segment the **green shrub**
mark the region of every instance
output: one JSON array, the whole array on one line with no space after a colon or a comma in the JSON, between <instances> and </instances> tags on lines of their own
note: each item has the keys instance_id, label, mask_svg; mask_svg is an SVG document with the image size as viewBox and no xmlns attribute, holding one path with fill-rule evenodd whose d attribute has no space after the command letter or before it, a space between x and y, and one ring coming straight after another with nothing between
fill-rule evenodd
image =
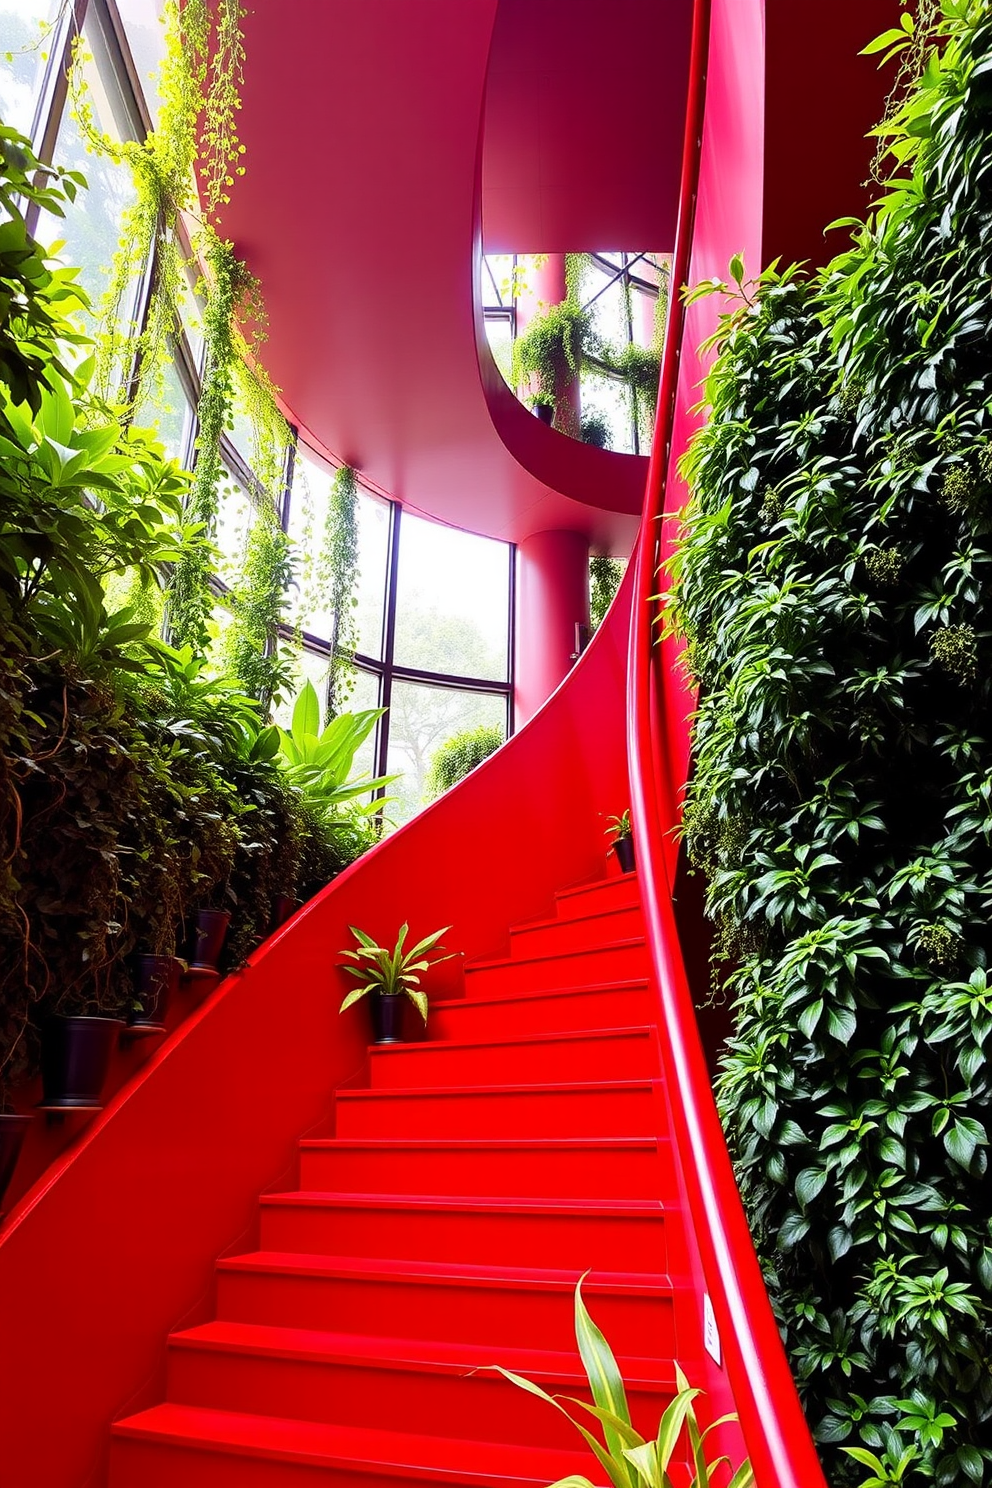
<instances>
[{"instance_id":1,"label":"green shrub","mask_svg":"<svg viewBox=\"0 0 992 1488\"><path fill-rule=\"evenodd\" d=\"M466 776L504 743L503 731L497 726L482 725L477 728L460 732L443 743L431 758L427 777L426 792L429 800L434 800Z\"/></svg>"},{"instance_id":2,"label":"green shrub","mask_svg":"<svg viewBox=\"0 0 992 1488\"><path fill-rule=\"evenodd\" d=\"M902 1482L992 1483L992 1188L987 1157L992 1096L989 887L992 882L992 319L992 19L985 4L944 4L941 43L892 128L900 174L851 249L811 282L795 271L769 272L721 328L720 355L705 388L713 413L685 462L693 493L675 577L677 614L700 695L685 828L692 857L709 875L708 903L734 971L735 1027L718 1090L748 1209L810 1418L834 1483L858 1476L843 1447L904 1464Z\"/></svg>"}]
</instances>

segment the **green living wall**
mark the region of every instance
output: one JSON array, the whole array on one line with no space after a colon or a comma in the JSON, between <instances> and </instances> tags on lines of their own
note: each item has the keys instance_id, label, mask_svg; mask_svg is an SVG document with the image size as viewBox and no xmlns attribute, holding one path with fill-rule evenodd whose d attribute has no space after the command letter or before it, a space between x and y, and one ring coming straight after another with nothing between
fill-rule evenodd
<instances>
[{"instance_id":1,"label":"green living wall","mask_svg":"<svg viewBox=\"0 0 992 1488\"><path fill-rule=\"evenodd\" d=\"M918 13L929 32L922 73L886 126L894 175L852 247L818 275L774 268L751 286L735 262L737 307L724 319L705 395L712 414L685 461L692 494L674 577L673 611L700 694L685 828L692 860L708 874L708 899L734 1005L735 1028L719 1081L719 1097L761 1256L828 1475L834 1483L992 1484L992 1181L988 1172L992 1030L992 470L992 15L987 0L947 0ZM909 21L887 40L910 41Z\"/></svg>"}]
</instances>

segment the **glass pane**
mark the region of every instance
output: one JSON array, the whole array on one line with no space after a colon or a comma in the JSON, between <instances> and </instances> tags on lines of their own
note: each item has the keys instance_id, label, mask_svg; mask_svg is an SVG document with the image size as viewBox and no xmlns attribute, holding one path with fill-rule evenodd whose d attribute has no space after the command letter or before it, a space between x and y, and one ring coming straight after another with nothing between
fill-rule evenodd
<instances>
[{"instance_id":1,"label":"glass pane","mask_svg":"<svg viewBox=\"0 0 992 1488\"><path fill-rule=\"evenodd\" d=\"M188 444L192 422L192 411L186 397L183 385L173 364L169 362L162 372L161 387L149 390L145 397L135 408L134 419L135 425L155 427L169 455L184 463L188 460Z\"/></svg>"},{"instance_id":2,"label":"glass pane","mask_svg":"<svg viewBox=\"0 0 992 1488\"><path fill-rule=\"evenodd\" d=\"M157 128L161 102L157 85L158 70L165 53L165 34L162 20L163 0L117 0L117 6L141 88L152 119L153 127Z\"/></svg>"},{"instance_id":3,"label":"glass pane","mask_svg":"<svg viewBox=\"0 0 992 1488\"><path fill-rule=\"evenodd\" d=\"M486 315L485 324L488 342L495 362L506 382L512 386L512 329L509 317L504 315L496 316Z\"/></svg>"},{"instance_id":4,"label":"glass pane","mask_svg":"<svg viewBox=\"0 0 992 1488\"><path fill-rule=\"evenodd\" d=\"M485 725L506 730L506 700L501 696L470 693L398 681L393 684L389 726L388 770L403 771L403 777L388 790L395 800L386 815L397 825L410 819L425 803L425 786L434 752L454 734Z\"/></svg>"},{"instance_id":5,"label":"glass pane","mask_svg":"<svg viewBox=\"0 0 992 1488\"><path fill-rule=\"evenodd\" d=\"M291 726L293 706L306 681L310 681L316 692L320 706L321 726L325 722L326 710L326 690L329 662L327 651L319 651L308 646L294 648L288 645L282 645L279 652L291 662L294 678L290 695L279 699L273 710L273 721L288 730Z\"/></svg>"},{"instance_id":6,"label":"glass pane","mask_svg":"<svg viewBox=\"0 0 992 1488\"><path fill-rule=\"evenodd\" d=\"M350 693L342 702L342 711L355 712L380 707L380 680L379 675L358 669L355 674L354 685ZM379 724L355 754L353 776L366 775L371 779L374 774L376 746Z\"/></svg>"},{"instance_id":7,"label":"glass pane","mask_svg":"<svg viewBox=\"0 0 992 1488\"><path fill-rule=\"evenodd\" d=\"M390 504L360 490L358 505L359 572L356 596L356 650L362 654L377 658L382 656L390 524Z\"/></svg>"},{"instance_id":8,"label":"glass pane","mask_svg":"<svg viewBox=\"0 0 992 1488\"><path fill-rule=\"evenodd\" d=\"M216 531L212 536L220 552L217 573L224 583L230 586L241 569L249 530L254 514L254 509L249 497L229 473L225 472L221 485Z\"/></svg>"},{"instance_id":9,"label":"glass pane","mask_svg":"<svg viewBox=\"0 0 992 1488\"><path fill-rule=\"evenodd\" d=\"M292 596L290 610L292 617L300 621L303 629L322 639L330 639L333 617L327 595L319 591L318 559L328 511L333 473L300 445L295 458L289 513L289 534L297 548L300 588ZM356 592L356 649L364 655L381 658L389 532L389 504L359 489L357 507L359 570Z\"/></svg>"},{"instance_id":10,"label":"glass pane","mask_svg":"<svg viewBox=\"0 0 992 1488\"><path fill-rule=\"evenodd\" d=\"M59 0L0 0L0 116L6 125L30 137L37 96L42 80L52 38L50 28L61 8Z\"/></svg>"},{"instance_id":11,"label":"glass pane","mask_svg":"<svg viewBox=\"0 0 992 1488\"><path fill-rule=\"evenodd\" d=\"M401 530L395 650L396 664L422 670L504 681L508 674L507 639L508 633L509 545L403 513Z\"/></svg>"},{"instance_id":12,"label":"glass pane","mask_svg":"<svg viewBox=\"0 0 992 1488\"><path fill-rule=\"evenodd\" d=\"M583 417L595 414L604 416L610 428L611 438L608 447L617 452L634 453L632 422L628 392L623 382L618 378L587 370L581 378L581 407Z\"/></svg>"},{"instance_id":13,"label":"glass pane","mask_svg":"<svg viewBox=\"0 0 992 1488\"><path fill-rule=\"evenodd\" d=\"M74 204L67 206L64 220L44 214L39 225L39 238L47 244L60 240L64 241L58 256L64 264L80 266L79 278L97 308L109 281L110 269L120 238L122 218L135 199L130 170L89 151L67 107L63 116L53 156L57 164L83 172L90 189L80 192ZM111 66L99 28L84 28L84 41L94 56L83 67L83 76L98 127L116 139L128 138L129 130L118 81ZM123 307L124 318L130 317L132 305Z\"/></svg>"},{"instance_id":14,"label":"glass pane","mask_svg":"<svg viewBox=\"0 0 992 1488\"><path fill-rule=\"evenodd\" d=\"M622 281L618 279L610 283L610 274L593 264L584 279L582 295L584 303L588 303L595 294L599 296L589 307L592 330L618 350L629 342L628 323Z\"/></svg>"}]
</instances>

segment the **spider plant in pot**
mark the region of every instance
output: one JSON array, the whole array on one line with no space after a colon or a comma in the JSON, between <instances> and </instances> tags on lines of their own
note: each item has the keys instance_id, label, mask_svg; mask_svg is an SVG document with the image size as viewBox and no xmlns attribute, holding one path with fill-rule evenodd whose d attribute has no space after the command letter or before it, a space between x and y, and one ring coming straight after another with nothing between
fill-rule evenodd
<instances>
[{"instance_id":1,"label":"spider plant in pot","mask_svg":"<svg viewBox=\"0 0 992 1488\"><path fill-rule=\"evenodd\" d=\"M612 842L609 851L614 852L622 872L629 873L635 869L634 848L629 808L622 815L607 818L606 832Z\"/></svg>"},{"instance_id":2,"label":"spider plant in pot","mask_svg":"<svg viewBox=\"0 0 992 1488\"><path fill-rule=\"evenodd\" d=\"M358 980L359 985L348 992L340 1007L341 1013L369 993L375 1044L399 1042L403 997L412 1002L426 1024L428 1008L427 994L420 989L420 973L445 960L452 959L452 954L431 958L429 953L439 946L440 939L452 926L446 926L432 933L404 952L409 925L405 922L400 929L395 946L391 951L379 945L363 931L353 926L349 927L359 943L357 949L343 950L342 955L356 964L343 967L345 972Z\"/></svg>"}]
</instances>

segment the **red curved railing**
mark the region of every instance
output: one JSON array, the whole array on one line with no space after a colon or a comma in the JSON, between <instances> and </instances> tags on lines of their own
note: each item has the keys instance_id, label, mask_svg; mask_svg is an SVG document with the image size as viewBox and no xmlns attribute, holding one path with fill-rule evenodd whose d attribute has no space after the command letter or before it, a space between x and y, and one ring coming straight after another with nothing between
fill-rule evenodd
<instances>
[{"instance_id":1,"label":"red curved railing","mask_svg":"<svg viewBox=\"0 0 992 1488\"><path fill-rule=\"evenodd\" d=\"M673 1134L706 1283L716 1318L731 1391L758 1488L825 1488L825 1481L799 1400L755 1253L716 1106L679 944L664 835L677 820L678 773L666 760L659 647L655 643L658 577L667 478L669 474L685 316L677 289L688 282L702 150L712 0L695 0L689 91L678 224L657 417L635 573L628 670L628 743L632 820L642 888L646 929L659 1003L663 1070L669 1094Z\"/></svg>"}]
</instances>

